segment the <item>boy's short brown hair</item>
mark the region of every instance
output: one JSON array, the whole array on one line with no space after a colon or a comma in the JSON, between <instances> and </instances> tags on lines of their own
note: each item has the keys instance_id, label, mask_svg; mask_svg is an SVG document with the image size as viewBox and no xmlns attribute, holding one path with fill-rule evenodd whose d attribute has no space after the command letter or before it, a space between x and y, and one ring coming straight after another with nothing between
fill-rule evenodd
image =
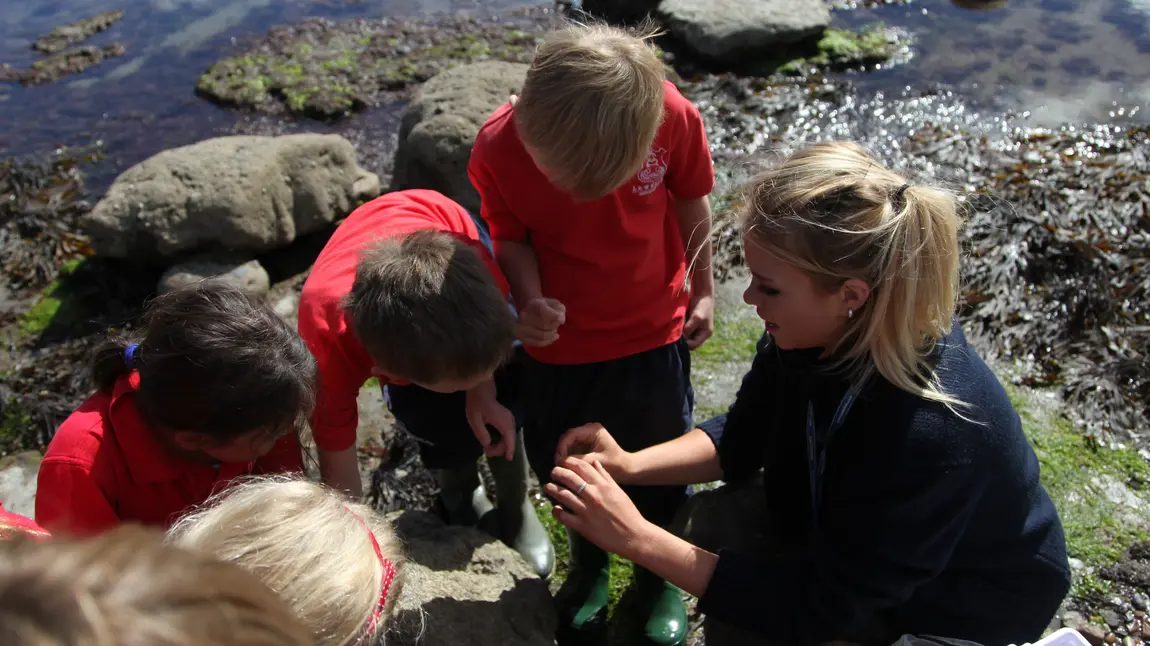
<instances>
[{"instance_id":1,"label":"boy's short brown hair","mask_svg":"<svg viewBox=\"0 0 1150 646\"><path fill-rule=\"evenodd\" d=\"M357 337L374 360L391 375L422 384L474 377L497 368L509 355L515 338L514 319L505 297L477 251L461 238L443 231L423 230L404 236L385 239L366 251L360 261L352 288L345 305Z\"/></svg>"},{"instance_id":2,"label":"boy's short brown hair","mask_svg":"<svg viewBox=\"0 0 1150 646\"><path fill-rule=\"evenodd\" d=\"M25 538L0 542L0 644L7 646L257 646L311 646L315 640L283 600L248 572L213 558L165 545L161 533L128 524L89 540L36 542Z\"/></svg>"},{"instance_id":3,"label":"boy's short brown hair","mask_svg":"<svg viewBox=\"0 0 1150 646\"><path fill-rule=\"evenodd\" d=\"M615 27L596 24L575 25L547 34L536 51L514 111L517 130L525 146L553 182L580 198L597 199L619 188L641 167L663 118L665 70L650 41L655 34L648 26L634 32Z\"/></svg>"}]
</instances>

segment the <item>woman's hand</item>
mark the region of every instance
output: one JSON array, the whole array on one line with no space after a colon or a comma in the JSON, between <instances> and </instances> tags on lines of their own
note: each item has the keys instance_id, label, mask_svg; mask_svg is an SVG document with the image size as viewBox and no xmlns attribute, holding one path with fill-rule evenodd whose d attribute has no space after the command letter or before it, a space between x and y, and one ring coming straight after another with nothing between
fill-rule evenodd
<instances>
[{"instance_id":1,"label":"woman's hand","mask_svg":"<svg viewBox=\"0 0 1150 646\"><path fill-rule=\"evenodd\" d=\"M577 457L589 464L599 462L617 483L630 484L633 473L634 454L623 450L602 424L594 423L571 429L560 438L555 457L556 464L562 464L567 457Z\"/></svg>"},{"instance_id":2,"label":"woman's hand","mask_svg":"<svg viewBox=\"0 0 1150 646\"><path fill-rule=\"evenodd\" d=\"M593 463L574 457L566 457L552 472L552 481L544 486L545 492L557 503L552 512L556 519L605 550L633 560L646 542L654 540L660 530L642 517L633 503L598 460Z\"/></svg>"}]
</instances>

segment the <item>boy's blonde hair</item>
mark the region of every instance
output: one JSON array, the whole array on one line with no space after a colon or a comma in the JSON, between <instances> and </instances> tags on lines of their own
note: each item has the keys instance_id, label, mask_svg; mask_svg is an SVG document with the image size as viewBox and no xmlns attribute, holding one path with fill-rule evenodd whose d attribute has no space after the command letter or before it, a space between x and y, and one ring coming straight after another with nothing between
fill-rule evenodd
<instances>
[{"instance_id":1,"label":"boy's blonde hair","mask_svg":"<svg viewBox=\"0 0 1150 646\"><path fill-rule=\"evenodd\" d=\"M657 34L647 26L633 32L605 25L573 25L547 34L536 50L514 111L516 128L523 143L551 181L579 198L596 199L615 191L641 168L663 119L665 70L650 41Z\"/></svg>"},{"instance_id":2,"label":"boy's blonde hair","mask_svg":"<svg viewBox=\"0 0 1150 646\"><path fill-rule=\"evenodd\" d=\"M515 319L506 299L478 251L457 236L442 231L420 230L405 236L386 238L366 250L357 266L355 280L344 305L356 335L372 358L389 374L421 384L471 378L495 370L511 353L515 336Z\"/></svg>"},{"instance_id":3,"label":"boy's blonde hair","mask_svg":"<svg viewBox=\"0 0 1150 646\"><path fill-rule=\"evenodd\" d=\"M812 276L816 285L830 292L840 287L848 279L861 279L871 287L870 299L848 320L848 332L831 351L853 379L863 379L873 368L899 389L953 406L962 403L941 390L929 359L938 340L950 331L956 308L959 279L959 231L961 222L953 195L939 189L914 183L885 167L860 146L847 141L813 145L792 154L782 164L751 179L741 217L747 244L754 244Z\"/></svg>"},{"instance_id":4,"label":"boy's blonde hair","mask_svg":"<svg viewBox=\"0 0 1150 646\"><path fill-rule=\"evenodd\" d=\"M381 642L385 621L402 589L402 550L389 524L369 507L348 501L343 495L300 477L283 476L245 479L207 502L205 506L179 520L169 531L169 540L180 546L199 550L248 570L283 597L313 633L319 646L337 646ZM377 556L376 545L389 566Z\"/></svg>"},{"instance_id":5,"label":"boy's blonde hair","mask_svg":"<svg viewBox=\"0 0 1150 646\"><path fill-rule=\"evenodd\" d=\"M0 543L0 644L7 646L309 646L314 643L309 632L280 598L246 571L207 556L164 545L161 533L126 524L100 536L81 541L37 541L26 537Z\"/></svg>"}]
</instances>

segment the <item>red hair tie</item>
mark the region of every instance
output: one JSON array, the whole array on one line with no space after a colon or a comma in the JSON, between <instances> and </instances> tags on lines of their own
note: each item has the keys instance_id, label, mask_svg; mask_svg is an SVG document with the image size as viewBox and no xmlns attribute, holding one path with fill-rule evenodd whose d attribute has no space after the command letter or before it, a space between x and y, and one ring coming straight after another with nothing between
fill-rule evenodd
<instances>
[{"instance_id":1,"label":"red hair tie","mask_svg":"<svg viewBox=\"0 0 1150 646\"><path fill-rule=\"evenodd\" d=\"M350 508L345 505L345 509L362 525L369 535L373 549L383 569L380 597L368 623L368 633L374 633L380 623L389 592L396 575L396 569L391 560L384 557L378 543L376 536L364 519Z\"/></svg>"}]
</instances>

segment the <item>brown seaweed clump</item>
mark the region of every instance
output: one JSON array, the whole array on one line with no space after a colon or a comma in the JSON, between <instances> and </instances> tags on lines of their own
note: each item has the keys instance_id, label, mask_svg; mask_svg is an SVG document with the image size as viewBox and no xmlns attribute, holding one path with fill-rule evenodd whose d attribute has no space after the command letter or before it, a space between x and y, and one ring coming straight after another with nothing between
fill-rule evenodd
<instances>
[{"instance_id":1,"label":"brown seaweed clump","mask_svg":"<svg viewBox=\"0 0 1150 646\"><path fill-rule=\"evenodd\" d=\"M971 197L967 234L970 256L965 265L965 319L967 328L991 354L1022 368L1021 382L1036 386L1058 386L1067 400L1072 417L1093 439L1146 440L1139 437L1150 418L1150 127L1125 128L1101 125L1088 128L1021 131L1001 142L967 137L942 147L919 140L940 163L968 170L968 178L979 190Z\"/></svg>"}]
</instances>

